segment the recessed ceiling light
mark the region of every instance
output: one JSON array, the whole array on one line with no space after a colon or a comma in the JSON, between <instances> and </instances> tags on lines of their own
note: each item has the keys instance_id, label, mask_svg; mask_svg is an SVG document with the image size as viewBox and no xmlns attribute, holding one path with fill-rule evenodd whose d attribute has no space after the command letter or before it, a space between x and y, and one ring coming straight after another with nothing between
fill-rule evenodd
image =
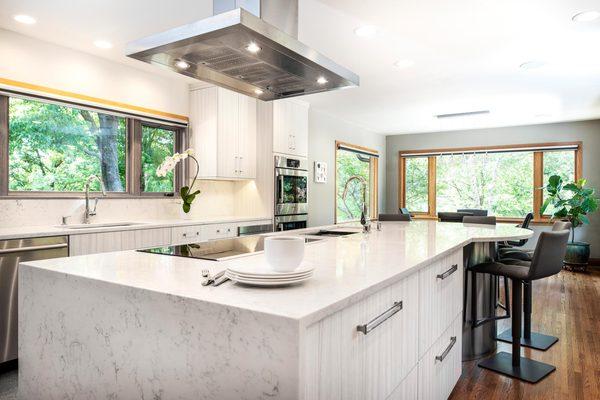
<instances>
[{"instance_id":1,"label":"recessed ceiling light","mask_svg":"<svg viewBox=\"0 0 600 400\"><path fill-rule=\"evenodd\" d=\"M190 64L183 60L179 60L175 62L175 66L180 69L188 69L190 66Z\"/></svg>"},{"instance_id":2,"label":"recessed ceiling light","mask_svg":"<svg viewBox=\"0 0 600 400\"><path fill-rule=\"evenodd\" d=\"M109 42L105 40L96 40L95 42L94 40L94 45L99 48L104 49L109 49L113 47L113 45Z\"/></svg>"},{"instance_id":3,"label":"recessed ceiling light","mask_svg":"<svg viewBox=\"0 0 600 400\"><path fill-rule=\"evenodd\" d=\"M327 83L329 81L324 77L322 76L318 78L317 81L318 84L323 85Z\"/></svg>"},{"instance_id":4,"label":"recessed ceiling light","mask_svg":"<svg viewBox=\"0 0 600 400\"><path fill-rule=\"evenodd\" d=\"M542 67L546 65L546 63L542 61L530 61L528 62L522 63L520 66L521 69L531 70L532 69L537 69Z\"/></svg>"},{"instance_id":5,"label":"recessed ceiling light","mask_svg":"<svg viewBox=\"0 0 600 400\"><path fill-rule=\"evenodd\" d=\"M354 30L355 35L362 37L371 38L376 36L379 32L377 27L372 25L364 25L359 27Z\"/></svg>"},{"instance_id":6,"label":"recessed ceiling light","mask_svg":"<svg viewBox=\"0 0 600 400\"><path fill-rule=\"evenodd\" d=\"M600 11L585 11L587 12L582 12L575 14L572 18L573 21L578 22L590 22L600 18Z\"/></svg>"},{"instance_id":7,"label":"recessed ceiling light","mask_svg":"<svg viewBox=\"0 0 600 400\"><path fill-rule=\"evenodd\" d=\"M406 60L399 60L394 63L394 66L397 68L401 69L408 68L414 65L415 63L414 61L409 59L404 59Z\"/></svg>"},{"instance_id":8,"label":"recessed ceiling light","mask_svg":"<svg viewBox=\"0 0 600 400\"><path fill-rule=\"evenodd\" d=\"M246 50L252 53L256 53L261 50L261 47L256 44L255 42L251 42L246 48Z\"/></svg>"},{"instance_id":9,"label":"recessed ceiling light","mask_svg":"<svg viewBox=\"0 0 600 400\"><path fill-rule=\"evenodd\" d=\"M37 22L36 19L28 15L21 14L19 15L14 16L14 20L20 23L26 24L29 25L35 24Z\"/></svg>"},{"instance_id":10,"label":"recessed ceiling light","mask_svg":"<svg viewBox=\"0 0 600 400\"><path fill-rule=\"evenodd\" d=\"M259 89L255 89L254 92L255 94L259 95L263 94L263 90Z\"/></svg>"}]
</instances>

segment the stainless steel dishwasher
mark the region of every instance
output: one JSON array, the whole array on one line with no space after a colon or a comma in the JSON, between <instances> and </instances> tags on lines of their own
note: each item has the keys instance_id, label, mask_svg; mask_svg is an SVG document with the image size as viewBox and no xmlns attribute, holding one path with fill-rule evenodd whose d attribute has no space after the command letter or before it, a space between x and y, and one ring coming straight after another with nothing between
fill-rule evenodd
<instances>
[{"instance_id":1,"label":"stainless steel dishwasher","mask_svg":"<svg viewBox=\"0 0 600 400\"><path fill-rule=\"evenodd\" d=\"M18 301L18 267L21 262L63 257L68 257L68 236L54 236L49 237L3 240L0 241L0 363L18 358L18 311L17 307Z\"/></svg>"}]
</instances>

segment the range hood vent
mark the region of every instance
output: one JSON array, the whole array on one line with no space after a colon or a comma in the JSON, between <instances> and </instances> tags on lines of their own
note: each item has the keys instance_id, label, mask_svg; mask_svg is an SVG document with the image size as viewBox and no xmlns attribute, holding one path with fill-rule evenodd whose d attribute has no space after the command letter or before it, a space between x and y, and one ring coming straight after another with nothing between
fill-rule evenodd
<instances>
[{"instance_id":1,"label":"range hood vent","mask_svg":"<svg viewBox=\"0 0 600 400\"><path fill-rule=\"evenodd\" d=\"M199 21L129 43L127 49L127 56L152 64L168 68L181 74L214 84L265 101L292 97L350 87L359 86L359 77L291 36L243 8L236 8ZM292 19L294 27L297 27L297 12L290 17L288 9L270 13L285 21ZM255 11L264 7L263 2L246 0L242 6ZM215 10L222 9L221 1L215 0ZM282 0L275 0L272 7Z\"/></svg>"}]
</instances>

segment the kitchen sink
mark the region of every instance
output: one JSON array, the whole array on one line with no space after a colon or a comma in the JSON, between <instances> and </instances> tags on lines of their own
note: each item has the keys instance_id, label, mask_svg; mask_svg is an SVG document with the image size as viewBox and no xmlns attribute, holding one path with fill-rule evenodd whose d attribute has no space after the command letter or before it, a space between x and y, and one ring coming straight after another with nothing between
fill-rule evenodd
<instances>
[{"instance_id":1,"label":"kitchen sink","mask_svg":"<svg viewBox=\"0 0 600 400\"><path fill-rule=\"evenodd\" d=\"M112 222L110 223L98 223L82 224L62 225L58 225L57 228L70 229L90 229L94 228L117 227L126 227L130 226L145 225L141 222Z\"/></svg>"}]
</instances>

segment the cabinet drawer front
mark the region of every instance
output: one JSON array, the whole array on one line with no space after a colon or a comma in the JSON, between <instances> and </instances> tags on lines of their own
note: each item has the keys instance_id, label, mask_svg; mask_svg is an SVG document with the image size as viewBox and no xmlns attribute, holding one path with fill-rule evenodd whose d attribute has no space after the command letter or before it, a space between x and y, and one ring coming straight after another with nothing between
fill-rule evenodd
<instances>
[{"instance_id":1,"label":"cabinet drawer front","mask_svg":"<svg viewBox=\"0 0 600 400\"><path fill-rule=\"evenodd\" d=\"M201 231L202 226L191 226L179 227L173 228L173 244L178 245L184 244L188 244L202 242L202 238Z\"/></svg>"},{"instance_id":2,"label":"cabinet drawer front","mask_svg":"<svg viewBox=\"0 0 600 400\"><path fill-rule=\"evenodd\" d=\"M386 399L417 364L418 276L415 274L372 295L308 327L306 332L305 363L306 378L304 382L305 399ZM368 325L372 321L366 334L356 329L360 326ZM397 305L402 302L401 310Z\"/></svg>"},{"instance_id":3,"label":"cabinet drawer front","mask_svg":"<svg viewBox=\"0 0 600 400\"><path fill-rule=\"evenodd\" d=\"M451 324L455 315L462 310L463 265L462 256L462 249L438 261L419 272L419 293L420 297L419 306L419 356L423 355L435 341Z\"/></svg>"},{"instance_id":4,"label":"cabinet drawer front","mask_svg":"<svg viewBox=\"0 0 600 400\"><path fill-rule=\"evenodd\" d=\"M413 400L417 399L418 395L418 366L415 366L413 369L397 388L396 387L390 396L385 400Z\"/></svg>"},{"instance_id":5,"label":"cabinet drawer front","mask_svg":"<svg viewBox=\"0 0 600 400\"><path fill-rule=\"evenodd\" d=\"M419 370L418 398L424 400L447 399L452 391L461 374L462 342L462 314L458 312L450 326L435 342L419 362L418 372Z\"/></svg>"},{"instance_id":6,"label":"cabinet drawer front","mask_svg":"<svg viewBox=\"0 0 600 400\"><path fill-rule=\"evenodd\" d=\"M237 225L233 224L213 224L209 225L203 225L201 231L201 237L205 240L209 240L233 237L237 236Z\"/></svg>"}]
</instances>

